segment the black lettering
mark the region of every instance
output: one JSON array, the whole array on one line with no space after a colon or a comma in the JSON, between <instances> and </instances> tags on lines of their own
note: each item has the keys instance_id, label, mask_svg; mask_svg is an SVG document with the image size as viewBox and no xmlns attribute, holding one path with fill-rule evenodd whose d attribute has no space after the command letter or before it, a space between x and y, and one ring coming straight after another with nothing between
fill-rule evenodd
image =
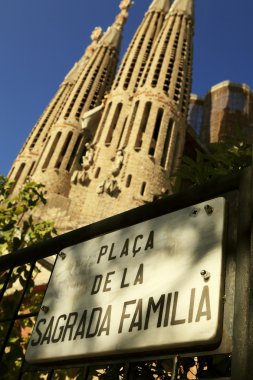
<instances>
[{"instance_id":1,"label":"black lettering","mask_svg":"<svg viewBox=\"0 0 253 380\"><path fill-rule=\"evenodd\" d=\"M199 322L201 317L206 317L206 320L210 320L211 318L211 310L210 301L209 288L208 286L204 286L201 297L200 301L196 318L196 322ZM204 306L205 303L205 310L203 310Z\"/></svg>"},{"instance_id":2,"label":"black lettering","mask_svg":"<svg viewBox=\"0 0 253 380\"><path fill-rule=\"evenodd\" d=\"M129 283L125 283L125 279L127 272L127 268L124 268L123 276L122 279L120 288L128 287L129 285Z\"/></svg>"},{"instance_id":3,"label":"black lettering","mask_svg":"<svg viewBox=\"0 0 253 380\"><path fill-rule=\"evenodd\" d=\"M139 300L136 307L135 312L133 316L133 318L130 325L129 332L131 332L135 326L139 330L143 329L142 328L142 299L139 299Z\"/></svg>"},{"instance_id":4,"label":"black lettering","mask_svg":"<svg viewBox=\"0 0 253 380\"><path fill-rule=\"evenodd\" d=\"M114 270L113 272L111 272L107 273L104 286L103 291L104 292L110 291L112 289L106 286L110 283L111 283L111 279L109 279L110 276L116 273L115 272Z\"/></svg>"},{"instance_id":5,"label":"black lettering","mask_svg":"<svg viewBox=\"0 0 253 380\"><path fill-rule=\"evenodd\" d=\"M60 315L57 320L56 323L52 336L52 343L56 343L60 341L62 335L63 329L64 331L64 326L60 326L58 330L58 327L59 323L61 319L65 320L67 319L67 315L65 314L61 315ZM55 336L59 329L59 334L57 338Z\"/></svg>"},{"instance_id":6,"label":"black lettering","mask_svg":"<svg viewBox=\"0 0 253 380\"><path fill-rule=\"evenodd\" d=\"M143 282L143 264L140 264L136 277L134 282L134 286L135 285L139 284L137 283L142 284Z\"/></svg>"},{"instance_id":7,"label":"black lettering","mask_svg":"<svg viewBox=\"0 0 253 380\"><path fill-rule=\"evenodd\" d=\"M154 231L151 231L148 238L145 248L145 250L151 249L154 248Z\"/></svg>"},{"instance_id":8,"label":"black lettering","mask_svg":"<svg viewBox=\"0 0 253 380\"><path fill-rule=\"evenodd\" d=\"M132 305L136 303L136 300L130 300L132 301L128 301L124 303L123 309L121 317L120 324L118 331L118 333L121 333L123 328L124 319L129 318L130 318L130 314L126 314L126 309L128 305Z\"/></svg>"},{"instance_id":9,"label":"black lettering","mask_svg":"<svg viewBox=\"0 0 253 380\"><path fill-rule=\"evenodd\" d=\"M192 289L191 290L190 303L189 310L188 319L188 323L192 323L193 319L194 305L195 299L195 295L196 289L194 288Z\"/></svg>"},{"instance_id":10,"label":"black lettering","mask_svg":"<svg viewBox=\"0 0 253 380\"><path fill-rule=\"evenodd\" d=\"M102 275L96 275L94 281L91 293L91 295L96 294L99 292L101 285L103 277Z\"/></svg>"},{"instance_id":11,"label":"black lettering","mask_svg":"<svg viewBox=\"0 0 253 380\"><path fill-rule=\"evenodd\" d=\"M147 311L145 320L144 329L144 330L148 329L149 325L151 310L152 309L155 314L159 309L158 321L157 322L157 327L161 327L162 321L163 312L165 300L165 294L164 294L162 295L161 295L157 303L156 304L153 298L154 297L150 297L148 301Z\"/></svg>"},{"instance_id":12,"label":"black lettering","mask_svg":"<svg viewBox=\"0 0 253 380\"><path fill-rule=\"evenodd\" d=\"M69 314L65 327L63 335L61 341L63 342L65 339L65 335L66 337L67 330L70 330L68 339L69 341L73 339L72 338L73 329L76 323L78 317L78 313L77 312L73 312ZM72 322L71 320L72 318Z\"/></svg>"},{"instance_id":13,"label":"black lettering","mask_svg":"<svg viewBox=\"0 0 253 380\"><path fill-rule=\"evenodd\" d=\"M83 339L84 338L86 322L87 310L84 310L84 311L80 320L78 327L74 336L73 340L77 340L75 339L80 336L80 339Z\"/></svg>"},{"instance_id":14,"label":"black lettering","mask_svg":"<svg viewBox=\"0 0 253 380\"><path fill-rule=\"evenodd\" d=\"M99 307L92 309L92 310L88 327L86 335L86 338L91 338L97 335L100 323L102 312L102 308L100 307ZM93 323L94 316L97 312L98 314L97 320L95 324L95 328L93 332L91 332L91 330Z\"/></svg>"},{"instance_id":15,"label":"black lettering","mask_svg":"<svg viewBox=\"0 0 253 380\"><path fill-rule=\"evenodd\" d=\"M50 321L42 339L40 345L42 345L45 341L48 345L50 343L51 337L53 327L54 319L54 315L50 320Z\"/></svg>"},{"instance_id":16,"label":"black lettering","mask_svg":"<svg viewBox=\"0 0 253 380\"><path fill-rule=\"evenodd\" d=\"M172 293L169 293L167 297L166 307L165 312L164 323L164 327L167 327L169 323L170 307L171 307Z\"/></svg>"},{"instance_id":17,"label":"black lettering","mask_svg":"<svg viewBox=\"0 0 253 380\"><path fill-rule=\"evenodd\" d=\"M41 336L42 338L42 333L39 328L41 323L45 324L46 323L46 319L42 319L38 321L36 325L36 329L35 330L38 336L38 340L36 342L33 338L31 341L31 345L33 346L37 346L40 342Z\"/></svg>"},{"instance_id":18,"label":"black lettering","mask_svg":"<svg viewBox=\"0 0 253 380\"><path fill-rule=\"evenodd\" d=\"M135 256L139 251L140 253L141 247L140 245L137 249L137 243L139 239L143 239L143 235L139 235L135 238L133 246L133 251L134 255L132 256L136 257Z\"/></svg>"},{"instance_id":19,"label":"black lettering","mask_svg":"<svg viewBox=\"0 0 253 380\"><path fill-rule=\"evenodd\" d=\"M111 247L111 248L108 260L112 260L116 258L116 256L112 256L113 251L114 249L115 243L113 243Z\"/></svg>"},{"instance_id":20,"label":"black lettering","mask_svg":"<svg viewBox=\"0 0 253 380\"><path fill-rule=\"evenodd\" d=\"M129 255L128 254L129 248L129 239L126 239L126 240L123 247L121 252L120 257L125 256Z\"/></svg>"},{"instance_id":21,"label":"black lettering","mask_svg":"<svg viewBox=\"0 0 253 380\"><path fill-rule=\"evenodd\" d=\"M108 246L106 245L101 247L97 262L97 264L99 263L102 256L105 255L108 249Z\"/></svg>"},{"instance_id":22,"label":"black lettering","mask_svg":"<svg viewBox=\"0 0 253 380\"><path fill-rule=\"evenodd\" d=\"M104 331L106 335L109 335L110 330L111 316L111 311L112 307L110 304L107 309L104 317L99 330L98 335L98 336L102 336L101 335Z\"/></svg>"},{"instance_id":23,"label":"black lettering","mask_svg":"<svg viewBox=\"0 0 253 380\"><path fill-rule=\"evenodd\" d=\"M177 305L178 301L178 297L179 293L177 292L175 292L174 297L173 307L172 312L171 325L185 324L184 323L186 322L185 319L177 320L176 319Z\"/></svg>"}]
</instances>

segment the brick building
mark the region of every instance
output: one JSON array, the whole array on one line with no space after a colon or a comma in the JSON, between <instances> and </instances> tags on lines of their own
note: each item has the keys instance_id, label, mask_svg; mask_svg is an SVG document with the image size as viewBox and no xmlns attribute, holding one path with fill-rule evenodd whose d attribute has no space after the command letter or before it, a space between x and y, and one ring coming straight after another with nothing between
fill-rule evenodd
<instances>
[{"instance_id":1,"label":"brick building","mask_svg":"<svg viewBox=\"0 0 253 380\"><path fill-rule=\"evenodd\" d=\"M247 142L252 142L253 112L253 94L250 88L245 84L238 84L228 81L224 81L212 87L203 98L196 95L191 95L189 110L188 121L191 126L199 135L201 140L205 145L211 143L216 143L232 137L237 138L241 138L242 135Z\"/></svg>"}]
</instances>

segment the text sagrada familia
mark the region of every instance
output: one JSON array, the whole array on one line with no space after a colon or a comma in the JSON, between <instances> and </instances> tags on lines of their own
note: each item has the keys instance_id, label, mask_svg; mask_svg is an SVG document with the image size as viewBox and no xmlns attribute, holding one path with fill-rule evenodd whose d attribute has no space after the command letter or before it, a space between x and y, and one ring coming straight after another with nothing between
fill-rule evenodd
<instances>
[{"instance_id":1,"label":"text sagrada familia","mask_svg":"<svg viewBox=\"0 0 253 380\"><path fill-rule=\"evenodd\" d=\"M191 88L192 74L193 6L193 0L153 0L132 40L116 74L123 26L128 17L128 11L132 4L132 0L123 0L120 5L121 10L112 26L104 33L97 27L92 34L92 42L83 55L68 74L32 131L12 167L8 177L15 180L14 194L28 178L44 184L46 188L48 201L46 206L40 210L38 216L44 219L54 219L59 230L64 231L82 226L140 205L153 199L155 195L171 192L171 177L180 162L185 141L187 113Z\"/></svg>"}]
</instances>

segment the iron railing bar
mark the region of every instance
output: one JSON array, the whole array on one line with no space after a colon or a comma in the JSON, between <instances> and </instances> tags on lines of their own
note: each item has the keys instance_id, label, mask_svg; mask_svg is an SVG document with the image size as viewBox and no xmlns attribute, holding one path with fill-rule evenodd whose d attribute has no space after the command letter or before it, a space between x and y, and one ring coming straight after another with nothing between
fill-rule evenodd
<instances>
[{"instance_id":1,"label":"iron railing bar","mask_svg":"<svg viewBox=\"0 0 253 380\"><path fill-rule=\"evenodd\" d=\"M5 282L2 289L1 288L0 295L0 302L2 301L4 294L6 290L12 274L13 273L13 269L15 268L11 267L10 266L9 271L7 277L5 280Z\"/></svg>"},{"instance_id":2,"label":"iron railing bar","mask_svg":"<svg viewBox=\"0 0 253 380\"><path fill-rule=\"evenodd\" d=\"M130 364L129 362L125 362L124 365L124 373L123 380L129 380L130 374Z\"/></svg>"},{"instance_id":3,"label":"iron railing bar","mask_svg":"<svg viewBox=\"0 0 253 380\"><path fill-rule=\"evenodd\" d=\"M25 369L24 371L25 365L25 360L24 362L23 360L22 365L20 369L19 374L16 380L22 380L24 373L25 375Z\"/></svg>"},{"instance_id":4,"label":"iron railing bar","mask_svg":"<svg viewBox=\"0 0 253 380\"><path fill-rule=\"evenodd\" d=\"M155 202L156 208L152 202L125 212L61 235L54 238L45 240L35 245L22 249L11 254L0 257L0 269L5 270L13 266L18 266L33 261L34 259L39 260L56 254L65 248L93 238L99 235L101 235L123 228L131 226L133 223L136 224L152 218L166 214L189 206L222 195L222 194L239 188L241 173L237 175L231 176L211 181L203 185L194 187L188 190L160 199Z\"/></svg>"},{"instance_id":5,"label":"iron railing bar","mask_svg":"<svg viewBox=\"0 0 253 380\"><path fill-rule=\"evenodd\" d=\"M53 369L48 373L47 380L52 380L54 375L54 369Z\"/></svg>"},{"instance_id":6,"label":"iron railing bar","mask_svg":"<svg viewBox=\"0 0 253 380\"><path fill-rule=\"evenodd\" d=\"M13 314L12 318L2 345L2 347L0 347L0 360L2 360L5 350L6 347L8 343L9 337L10 339L11 334L14 324L17 319L18 313L20 309L25 295L29 285L29 283L32 277L32 274L36 264L36 260L34 260L34 261L31 265L26 283L24 287L23 288L22 294Z\"/></svg>"},{"instance_id":7,"label":"iron railing bar","mask_svg":"<svg viewBox=\"0 0 253 380\"><path fill-rule=\"evenodd\" d=\"M177 378L177 367L178 361L178 357L177 355L173 357L173 366L171 380L176 380Z\"/></svg>"},{"instance_id":8,"label":"iron railing bar","mask_svg":"<svg viewBox=\"0 0 253 380\"><path fill-rule=\"evenodd\" d=\"M82 378L82 380L87 380L88 378L88 367L86 366L82 367L81 367L84 372Z\"/></svg>"}]
</instances>

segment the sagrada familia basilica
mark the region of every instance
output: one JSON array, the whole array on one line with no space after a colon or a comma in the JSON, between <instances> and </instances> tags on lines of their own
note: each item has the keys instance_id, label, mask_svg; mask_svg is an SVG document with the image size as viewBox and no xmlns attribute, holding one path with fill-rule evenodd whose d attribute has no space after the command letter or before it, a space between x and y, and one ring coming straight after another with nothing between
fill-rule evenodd
<instances>
[{"instance_id":1,"label":"sagrada familia basilica","mask_svg":"<svg viewBox=\"0 0 253 380\"><path fill-rule=\"evenodd\" d=\"M119 60L122 32L132 0L123 0L120 4L120 12L113 23L104 34L100 28L95 28L91 36L91 42L84 54L64 79L55 95L34 127L12 166L9 177L15 181L14 193L29 179L44 184L47 194L47 205L40 209L37 216L43 219L53 219L58 229L62 232L86 225L151 201L160 193L170 193L173 180L172 176L180 163L185 148L190 138L195 141L189 132L188 117L192 78L193 31L194 23L194 0L153 0L135 34L120 64ZM201 106L199 99L194 96L191 101L191 109ZM253 100L251 91L245 87L238 89L237 93L247 93ZM221 87L223 91L231 85L226 81Z\"/></svg>"}]
</instances>

